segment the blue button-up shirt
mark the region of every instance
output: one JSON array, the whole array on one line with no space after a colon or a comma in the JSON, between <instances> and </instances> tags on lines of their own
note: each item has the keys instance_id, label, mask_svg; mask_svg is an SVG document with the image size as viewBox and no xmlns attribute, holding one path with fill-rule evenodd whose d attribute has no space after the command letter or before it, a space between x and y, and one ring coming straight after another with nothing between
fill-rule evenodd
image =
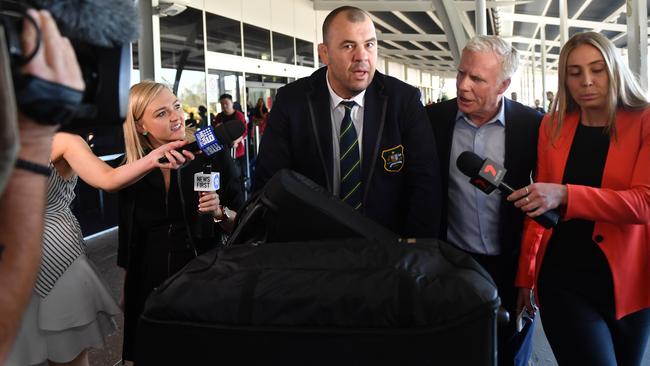
<instances>
[{"instance_id":1,"label":"blue button-up shirt","mask_svg":"<svg viewBox=\"0 0 650 366\"><path fill-rule=\"evenodd\" d=\"M504 102L502 98L499 111L494 118L479 127L475 124L462 111L457 113L454 129L450 156L448 198L448 222L447 237L448 241L469 252L490 255L501 254L501 249L499 241L500 206L502 198L501 192L497 190L487 195L469 183L469 178L457 169L456 162L458 156L465 151L471 151L483 158L489 158L503 167L505 154L505 125Z\"/></svg>"}]
</instances>

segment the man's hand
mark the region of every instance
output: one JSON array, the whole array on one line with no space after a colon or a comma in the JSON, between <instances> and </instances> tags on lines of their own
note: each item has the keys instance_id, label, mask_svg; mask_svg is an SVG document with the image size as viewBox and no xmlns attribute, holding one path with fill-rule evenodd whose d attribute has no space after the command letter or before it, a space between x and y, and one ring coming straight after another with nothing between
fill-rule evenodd
<instances>
[{"instance_id":1,"label":"man's hand","mask_svg":"<svg viewBox=\"0 0 650 366\"><path fill-rule=\"evenodd\" d=\"M48 11L43 10L39 11L31 9L27 12L34 20L41 31L41 44L32 60L22 68L22 73L32 75L48 81L60 84L74 89L83 90L85 86L82 77L81 71L71 44L69 40L61 35L54 20ZM19 155L23 159L42 164L47 163L50 152L52 136L58 127L42 125L19 112L19 131L22 149ZM24 22L22 37L22 43L24 55L29 55L37 46L37 31L31 22Z\"/></svg>"},{"instance_id":2,"label":"man's hand","mask_svg":"<svg viewBox=\"0 0 650 366\"><path fill-rule=\"evenodd\" d=\"M74 50L68 38L62 36L59 31L54 20L48 11L44 10L38 11L31 9L27 12L35 21L41 31L42 37L42 44L39 48L34 58L22 68L23 73L33 75L49 81L63 85L78 90L83 90L85 86L80 68L75 55ZM30 54L36 46L37 36L36 30L30 22L24 22L22 37L22 44L25 55Z\"/></svg>"}]
</instances>

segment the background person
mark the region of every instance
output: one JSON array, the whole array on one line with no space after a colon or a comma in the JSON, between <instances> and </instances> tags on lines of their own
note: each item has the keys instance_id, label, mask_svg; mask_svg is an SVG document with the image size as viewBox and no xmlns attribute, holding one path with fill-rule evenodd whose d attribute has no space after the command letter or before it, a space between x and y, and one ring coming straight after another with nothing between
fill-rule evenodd
<instances>
[{"instance_id":1,"label":"background person","mask_svg":"<svg viewBox=\"0 0 650 366\"><path fill-rule=\"evenodd\" d=\"M558 91L549 114L544 119L539 135L537 172L537 182L515 192L509 198L529 216L534 217L548 210L557 208L563 213L561 223L553 230L547 230L528 218L526 222L516 286L521 287L519 306L534 311L530 301L531 288L535 288L543 314L544 329L555 356L560 365L640 365L650 333L650 260L648 253L650 239L650 104L613 44L600 33L587 32L574 35L562 48L558 66Z\"/></svg>"},{"instance_id":2,"label":"background person","mask_svg":"<svg viewBox=\"0 0 650 366\"><path fill-rule=\"evenodd\" d=\"M241 177L245 175L244 173L247 162L246 162L244 137L248 135L248 130L246 120L244 114L238 110L234 108L234 103L230 94L224 94L220 96L219 100L222 110L215 118L213 125L214 126L233 120L238 120L244 125L244 134L233 142L235 149L235 159L239 167Z\"/></svg>"},{"instance_id":3,"label":"background person","mask_svg":"<svg viewBox=\"0 0 650 366\"><path fill-rule=\"evenodd\" d=\"M266 104L263 99L264 98L259 98L257 101L256 105L253 109L252 118L254 123L259 124L262 120L268 113L268 107L267 109Z\"/></svg>"}]
</instances>

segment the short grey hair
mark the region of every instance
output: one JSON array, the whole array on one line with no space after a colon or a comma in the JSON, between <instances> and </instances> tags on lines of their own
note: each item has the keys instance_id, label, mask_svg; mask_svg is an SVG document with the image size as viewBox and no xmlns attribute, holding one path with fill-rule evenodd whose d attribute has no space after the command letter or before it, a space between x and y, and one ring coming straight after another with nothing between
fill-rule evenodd
<instances>
[{"instance_id":1,"label":"short grey hair","mask_svg":"<svg viewBox=\"0 0 650 366\"><path fill-rule=\"evenodd\" d=\"M519 63L519 54L517 50L501 38L497 36L480 35L472 38L468 41L463 50L466 50L476 52L492 52L498 56L501 60L502 71L501 76L502 81L510 78L517 70Z\"/></svg>"}]
</instances>

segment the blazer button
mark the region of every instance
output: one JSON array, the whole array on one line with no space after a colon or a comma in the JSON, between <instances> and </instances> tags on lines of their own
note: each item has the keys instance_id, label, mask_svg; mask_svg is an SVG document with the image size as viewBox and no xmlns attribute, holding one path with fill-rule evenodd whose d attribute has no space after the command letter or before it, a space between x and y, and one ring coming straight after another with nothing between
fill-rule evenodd
<instances>
[{"instance_id":1,"label":"blazer button","mask_svg":"<svg viewBox=\"0 0 650 366\"><path fill-rule=\"evenodd\" d=\"M595 242L600 243L604 240L603 236L599 234L594 237Z\"/></svg>"}]
</instances>

